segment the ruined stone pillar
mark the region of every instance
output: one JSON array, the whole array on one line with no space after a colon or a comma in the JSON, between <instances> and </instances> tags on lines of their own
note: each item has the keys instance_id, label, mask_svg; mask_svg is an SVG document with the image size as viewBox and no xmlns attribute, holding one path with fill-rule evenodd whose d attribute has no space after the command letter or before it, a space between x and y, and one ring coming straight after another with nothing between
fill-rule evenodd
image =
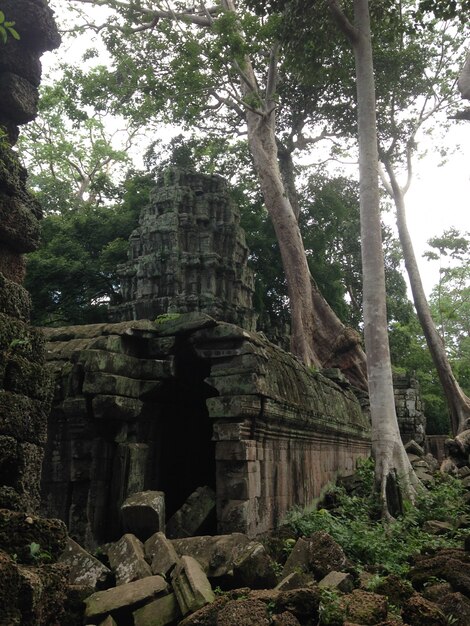
<instances>
[{"instance_id":1,"label":"ruined stone pillar","mask_svg":"<svg viewBox=\"0 0 470 626\"><path fill-rule=\"evenodd\" d=\"M18 155L12 148L18 137L18 126L33 120L37 113L38 91L41 75L40 57L44 51L58 47L60 39L51 11L45 0L5 0L0 4L8 22L13 22L19 37L18 41L9 32L6 43L0 40L0 508L33 513L39 509L39 481L46 435L51 386L48 375L44 368L44 345L41 333L29 325L30 301L29 295L21 285L25 272L24 254L37 248L39 241L40 206L26 188L27 172L21 164Z\"/></svg>"},{"instance_id":2,"label":"ruined stone pillar","mask_svg":"<svg viewBox=\"0 0 470 626\"><path fill-rule=\"evenodd\" d=\"M218 175L204 175L191 170L170 168L159 176L150 204L141 213L138 227L129 238L129 261L119 269L123 303L112 310L113 320L153 319L162 314L202 312L220 321L230 322L249 330L255 330L256 317L252 305L252 295L254 291L254 274L247 265L248 253L244 232L239 225L239 214L230 196L226 181Z\"/></svg>"}]
</instances>

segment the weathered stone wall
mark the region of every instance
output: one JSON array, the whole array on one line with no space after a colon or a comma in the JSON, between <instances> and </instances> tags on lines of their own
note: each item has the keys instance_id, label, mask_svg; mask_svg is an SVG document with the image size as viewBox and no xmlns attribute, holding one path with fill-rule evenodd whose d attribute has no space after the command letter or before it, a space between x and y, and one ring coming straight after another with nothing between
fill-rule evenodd
<instances>
[{"instance_id":1,"label":"weathered stone wall","mask_svg":"<svg viewBox=\"0 0 470 626\"><path fill-rule=\"evenodd\" d=\"M65 547L66 527L59 520L43 520L32 514L39 508L39 485L50 403L51 381L44 367L45 357L43 335L29 325L30 300L28 294L21 285L25 272L24 253L35 249L39 242L40 207L26 189L27 174L12 147L18 136L18 126L35 118L41 70L40 59L41 54L58 46L60 39L47 3L42 0L3 0L0 7L8 21L14 22L20 37L19 42L9 35L6 44L0 41L0 444L0 624L7 626L43 626L60 623L66 592L66 568L54 562ZM47 555L48 564L42 563L42 554ZM37 545L39 552L35 554L31 548Z\"/></svg>"},{"instance_id":2,"label":"weathered stone wall","mask_svg":"<svg viewBox=\"0 0 470 626\"><path fill-rule=\"evenodd\" d=\"M424 448L425 442L426 422L426 418L424 414L424 405L421 398L419 382L411 374L394 374L394 383L395 403L398 422L402 439L405 444L412 440Z\"/></svg>"},{"instance_id":3,"label":"weathered stone wall","mask_svg":"<svg viewBox=\"0 0 470 626\"><path fill-rule=\"evenodd\" d=\"M119 508L126 496L142 490L160 490L166 493L168 518L198 486L206 485L216 489L218 532L244 531L253 536L276 526L290 507L310 503L338 473L353 473L356 459L369 453L370 444L369 421L347 382L336 372L326 372L338 381L310 371L294 357L266 341L263 337L227 323L218 323L206 315L194 314L157 324L145 320L47 330L49 367L56 377L56 395L49 423L49 441L43 473L44 512L67 521L72 537L89 546L121 535Z\"/></svg>"},{"instance_id":4,"label":"weathered stone wall","mask_svg":"<svg viewBox=\"0 0 470 626\"><path fill-rule=\"evenodd\" d=\"M247 267L248 252L243 231L239 225L239 213L229 195L226 181L219 176L201 174L172 167L159 176L149 206L141 212L139 227L132 234L129 240L129 261L120 268L121 287L123 303L112 310L113 320L152 319L162 314L200 311L222 321L230 322L249 329L254 329L256 319L251 303L254 286L253 272Z\"/></svg>"},{"instance_id":5,"label":"weathered stone wall","mask_svg":"<svg viewBox=\"0 0 470 626\"><path fill-rule=\"evenodd\" d=\"M28 325L30 306L29 296L21 285L25 271L23 253L34 250L39 242L40 207L25 187L27 175L11 146L18 137L18 126L35 118L41 72L40 57L43 52L57 47L60 40L51 12L43 0L4 0L1 7L8 21L14 21L21 40L8 36L7 43L0 42L0 127L5 134L0 139L0 507L31 512L37 510L39 503L39 483L49 404L49 380L44 369L44 354L42 334Z\"/></svg>"}]
</instances>

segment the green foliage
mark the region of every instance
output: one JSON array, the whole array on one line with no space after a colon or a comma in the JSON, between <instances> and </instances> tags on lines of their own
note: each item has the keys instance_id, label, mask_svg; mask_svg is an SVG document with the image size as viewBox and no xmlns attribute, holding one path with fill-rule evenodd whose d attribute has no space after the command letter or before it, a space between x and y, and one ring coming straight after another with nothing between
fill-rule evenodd
<instances>
[{"instance_id":1,"label":"green foliage","mask_svg":"<svg viewBox=\"0 0 470 626\"><path fill-rule=\"evenodd\" d=\"M52 561L52 555L46 550L41 549L40 543L32 542L29 546L29 556L32 561L38 563L46 563Z\"/></svg>"},{"instance_id":2,"label":"green foliage","mask_svg":"<svg viewBox=\"0 0 470 626\"><path fill-rule=\"evenodd\" d=\"M320 619L319 624L322 626L342 626L345 618L344 610L341 606L340 599L341 595L337 590L329 588L322 588L320 591L319 615Z\"/></svg>"},{"instance_id":3,"label":"green foliage","mask_svg":"<svg viewBox=\"0 0 470 626\"><path fill-rule=\"evenodd\" d=\"M166 322L173 321L177 320L182 315L179 313L166 313L168 314L163 314L158 316L155 320L156 325L157 324L165 324Z\"/></svg>"},{"instance_id":4,"label":"green foliage","mask_svg":"<svg viewBox=\"0 0 470 626\"><path fill-rule=\"evenodd\" d=\"M447 476L437 477L431 487L418 495L415 506L407 505L403 516L393 521L385 523L379 520L379 506L372 487L374 481L373 466L370 462L360 468L362 483L360 491L355 496L347 495L343 488L337 488L332 492L336 505L332 511L322 509L305 512L294 510L290 513L286 521L298 534L307 536L318 530L326 531L341 545L349 558L360 566L365 567L372 566L382 574L392 573L403 576L409 568L409 558L420 551L441 547L454 547L460 544L462 537L457 530L450 536L435 536L423 531L422 524L429 519L455 522L465 509L464 498L465 491L459 481Z\"/></svg>"},{"instance_id":5,"label":"green foliage","mask_svg":"<svg viewBox=\"0 0 470 626\"><path fill-rule=\"evenodd\" d=\"M15 27L15 22L5 20L7 19L3 11L0 11L0 40L4 44L6 44L9 36L13 37L13 39L17 40L21 39L19 33L15 30L14 25Z\"/></svg>"},{"instance_id":6,"label":"green foliage","mask_svg":"<svg viewBox=\"0 0 470 626\"><path fill-rule=\"evenodd\" d=\"M127 261L128 237L137 225L139 212L143 205L147 204L150 190L153 184L151 177L133 174L125 184L121 202L113 206L90 206L85 204L61 215L53 214L46 216L42 222L42 247L27 256L27 273L25 285L31 295L33 304L32 321L37 325L56 325L100 322L107 319L108 306L119 302L119 283L117 275L117 264Z\"/></svg>"}]
</instances>

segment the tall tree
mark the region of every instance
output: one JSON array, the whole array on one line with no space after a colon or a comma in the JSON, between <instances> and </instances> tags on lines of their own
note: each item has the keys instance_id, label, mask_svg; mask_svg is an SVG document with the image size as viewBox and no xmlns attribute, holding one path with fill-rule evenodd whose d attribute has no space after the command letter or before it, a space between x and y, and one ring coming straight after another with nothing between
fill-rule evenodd
<instances>
[{"instance_id":1,"label":"tall tree","mask_svg":"<svg viewBox=\"0 0 470 626\"><path fill-rule=\"evenodd\" d=\"M372 425L372 444L375 461L376 483L379 488L384 516L389 514L387 491L399 478L403 493L412 500L417 481L402 443L395 410L392 371L388 338L384 262L382 248L379 199L377 133L374 73L368 0L354 0L354 24L350 21L338 0L326 0L339 27L351 43L355 58L357 89L357 111L359 155L361 229L361 242L363 277L364 334L366 350Z\"/></svg>"},{"instance_id":2,"label":"tall tree","mask_svg":"<svg viewBox=\"0 0 470 626\"><path fill-rule=\"evenodd\" d=\"M417 314L421 325L447 401L454 435L466 428L467 421L470 417L470 400L459 386L446 353L444 345L434 323L424 289L410 234L407 226L405 197L412 180L412 159L417 150L417 133L432 122L439 113L446 111L450 115L457 101L456 85L459 65L458 61L463 49L463 36L458 25L441 24L434 25L432 32L427 34L427 65L424 69L423 78L416 76L416 98L398 111L395 102L400 96L398 84L380 110L383 131L380 136L380 158L384 167L381 171L382 182L395 203L398 232ZM401 38L403 48L412 49L416 46L414 33L402 33ZM401 186L398 180L398 168L405 169L406 182Z\"/></svg>"},{"instance_id":3,"label":"tall tree","mask_svg":"<svg viewBox=\"0 0 470 626\"><path fill-rule=\"evenodd\" d=\"M87 107L79 107L66 81L60 80L41 88L41 97L38 117L26 127L19 140L19 145L22 155L31 171L28 182L30 188L39 194L44 213L61 213L87 204L95 206L115 200L120 185L130 164L128 153L137 133L137 129L132 129L122 120L113 120L114 131L108 130L110 120L105 121L103 116ZM75 89L81 88L76 84Z\"/></svg>"},{"instance_id":4,"label":"tall tree","mask_svg":"<svg viewBox=\"0 0 470 626\"><path fill-rule=\"evenodd\" d=\"M365 358L357 335L347 330L323 298L311 277L289 186L281 173L277 136L280 48L278 40L279 14L263 22L234 0L223 0L214 6L187 7L181 3L155 2L129 2L122 0L75 0L82 3L106 6L114 9L113 18L101 30L116 62L114 78L106 72L107 94L118 84L121 92L115 101L131 115L135 114L136 104L140 111L160 108L168 116L168 101L172 102L172 118L196 124L221 126L221 120L236 133L246 124L248 141L266 206L271 217L278 241L287 282L291 314L291 350L306 363L321 366L340 366L354 383L361 387L366 387ZM137 64L139 77L128 80L130 67ZM127 94L121 93L126 81L130 82Z\"/></svg>"}]
</instances>

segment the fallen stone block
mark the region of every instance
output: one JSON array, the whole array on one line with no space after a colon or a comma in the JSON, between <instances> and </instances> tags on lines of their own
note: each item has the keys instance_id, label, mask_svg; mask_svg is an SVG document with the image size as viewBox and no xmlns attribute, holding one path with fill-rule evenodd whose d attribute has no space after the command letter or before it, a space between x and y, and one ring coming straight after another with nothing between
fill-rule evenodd
<instances>
[{"instance_id":1,"label":"fallen stone block","mask_svg":"<svg viewBox=\"0 0 470 626\"><path fill-rule=\"evenodd\" d=\"M348 593L352 591L354 587L354 583L353 578L350 574L342 572L332 571L323 578L317 585L321 588L331 588L336 589L344 593Z\"/></svg>"},{"instance_id":2,"label":"fallen stone block","mask_svg":"<svg viewBox=\"0 0 470 626\"><path fill-rule=\"evenodd\" d=\"M158 597L167 593L168 585L162 577L158 576L151 576L144 579L136 581L103 591L97 592L85 599L85 617L91 619L109 614L125 607L133 607L137 605L142 605Z\"/></svg>"},{"instance_id":3,"label":"fallen stone block","mask_svg":"<svg viewBox=\"0 0 470 626\"><path fill-rule=\"evenodd\" d=\"M225 577L233 574L233 564L236 557L236 552L251 541L245 534L239 533L234 533L226 535L192 537L172 540L171 542L178 556L188 555L194 558L199 562L209 579Z\"/></svg>"},{"instance_id":4,"label":"fallen stone block","mask_svg":"<svg viewBox=\"0 0 470 626\"><path fill-rule=\"evenodd\" d=\"M147 540L150 536L159 531L165 531L165 494L160 491L143 491L131 495L125 501L121 507L121 511L124 531L133 534L143 541Z\"/></svg>"},{"instance_id":5,"label":"fallen stone block","mask_svg":"<svg viewBox=\"0 0 470 626\"><path fill-rule=\"evenodd\" d=\"M268 611L267 605L261 601L256 599L231 600L221 608L217 616L217 626L234 626L234 624L256 626L269 626L271 623L271 617Z\"/></svg>"},{"instance_id":6,"label":"fallen stone block","mask_svg":"<svg viewBox=\"0 0 470 626\"><path fill-rule=\"evenodd\" d=\"M424 597L416 593L407 600L403 607L402 616L405 623L415 626L444 626L448 623L444 614L435 603L425 599Z\"/></svg>"},{"instance_id":7,"label":"fallen stone block","mask_svg":"<svg viewBox=\"0 0 470 626\"><path fill-rule=\"evenodd\" d=\"M437 520L427 520L423 525L423 531L433 535L443 535L451 533L454 529L452 524L448 522Z\"/></svg>"},{"instance_id":8,"label":"fallen stone block","mask_svg":"<svg viewBox=\"0 0 470 626\"><path fill-rule=\"evenodd\" d=\"M295 571L310 572L317 580L321 580L331 571L342 571L350 565L342 549L331 537L328 533L321 531L317 531L307 538L300 538L295 545L284 566L282 576L284 577Z\"/></svg>"},{"instance_id":9,"label":"fallen stone block","mask_svg":"<svg viewBox=\"0 0 470 626\"><path fill-rule=\"evenodd\" d=\"M253 589L269 589L274 587L277 583L277 576L275 570L274 562L267 553L263 545L258 542L251 542L239 550L233 566L233 572L235 584L239 587L247 586Z\"/></svg>"},{"instance_id":10,"label":"fallen stone block","mask_svg":"<svg viewBox=\"0 0 470 626\"><path fill-rule=\"evenodd\" d=\"M174 570L172 576L172 584L181 612L183 616L200 608L213 601L215 597L210 584L201 566L194 558L187 556L183 556L180 563Z\"/></svg>"},{"instance_id":11,"label":"fallen stone block","mask_svg":"<svg viewBox=\"0 0 470 626\"><path fill-rule=\"evenodd\" d=\"M111 568L116 577L116 585L123 585L131 582L137 580L152 576L152 572L149 565L145 560L144 553L143 544L138 538L131 534L125 534L118 542L111 544L108 550L108 556Z\"/></svg>"},{"instance_id":12,"label":"fallen stone block","mask_svg":"<svg viewBox=\"0 0 470 626\"><path fill-rule=\"evenodd\" d=\"M425 453L424 449L414 440L412 439L405 444L405 449L408 454L412 454L416 455L420 457L423 457Z\"/></svg>"},{"instance_id":13,"label":"fallen stone block","mask_svg":"<svg viewBox=\"0 0 470 626\"><path fill-rule=\"evenodd\" d=\"M112 574L110 570L101 562L86 551L77 543L70 538L67 538L66 548L60 557L59 562L64 564L69 567L68 582L71 585L75 585L89 588L90 590L95 591L106 588L108 579Z\"/></svg>"},{"instance_id":14,"label":"fallen stone block","mask_svg":"<svg viewBox=\"0 0 470 626\"><path fill-rule=\"evenodd\" d=\"M157 599L137 610L133 612L134 626L164 626L175 622L180 619L181 614L175 594L172 593Z\"/></svg>"},{"instance_id":15,"label":"fallen stone block","mask_svg":"<svg viewBox=\"0 0 470 626\"><path fill-rule=\"evenodd\" d=\"M313 578L308 576L308 574L296 571L289 574L284 578L276 585L275 589L279 591L288 591L307 587L311 583L313 583Z\"/></svg>"},{"instance_id":16,"label":"fallen stone block","mask_svg":"<svg viewBox=\"0 0 470 626\"><path fill-rule=\"evenodd\" d=\"M165 536L163 532L157 532L150 537L144 544L144 550L147 560L150 561L152 573L156 575L160 575L166 578L174 567L179 563L179 557L172 542Z\"/></svg>"},{"instance_id":17,"label":"fallen stone block","mask_svg":"<svg viewBox=\"0 0 470 626\"><path fill-rule=\"evenodd\" d=\"M20 584L18 600L18 605L21 611L21 626L36 626L40 624L60 623L66 598L66 566L56 563L44 565L40 567L19 565L18 570L20 578Z\"/></svg>"},{"instance_id":18,"label":"fallen stone block","mask_svg":"<svg viewBox=\"0 0 470 626\"><path fill-rule=\"evenodd\" d=\"M350 594L342 596L339 600L339 607L348 618L349 622L360 624L366 626L373 626L385 620L387 615L388 607L387 599L385 597L375 593L365 591L360 589L356 589ZM406 620L407 623L415 625L413 621L409 622Z\"/></svg>"},{"instance_id":19,"label":"fallen stone block","mask_svg":"<svg viewBox=\"0 0 470 626\"><path fill-rule=\"evenodd\" d=\"M166 526L166 533L169 538L177 538L190 537L199 534L210 517L214 514L216 505L215 493L210 487L204 486L197 489L191 494L181 508L171 517Z\"/></svg>"}]
</instances>

